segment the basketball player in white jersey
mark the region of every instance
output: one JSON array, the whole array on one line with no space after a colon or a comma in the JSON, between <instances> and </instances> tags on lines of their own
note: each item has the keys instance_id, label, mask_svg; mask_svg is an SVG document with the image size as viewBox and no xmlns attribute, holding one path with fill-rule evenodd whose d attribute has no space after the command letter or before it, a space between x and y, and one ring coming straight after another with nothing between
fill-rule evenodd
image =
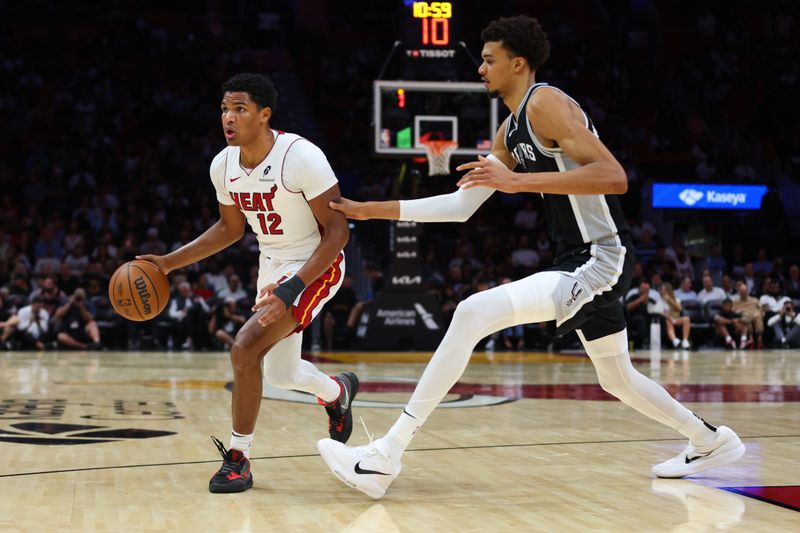
<instances>
[{"instance_id":1,"label":"basketball player in white jersey","mask_svg":"<svg viewBox=\"0 0 800 533\"><path fill-rule=\"evenodd\" d=\"M219 440L213 438L223 457L223 466L209 481L210 492L239 492L249 489L254 483L248 460L262 395L262 363L264 359L264 377L275 387L304 391L316 395L328 412L330 437L345 443L352 430L351 405L359 387L355 374L347 373L331 378L300 357L302 331L340 287L345 267L343 249L350 235L346 218L329 207L329 203L340 199L338 182L323 152L316 146L300 136L271 129L269 123L278 96L270 80L263 75L243 73L233 77L222 85L221 121L228 146L212 160L210 172L219 205L220 219L195 240L164 256L143 255L139 258L152 261L165 273L204 259L241 239L247 223L257 235L260 251L258 283L259 294L253 307L254 314L237 334L230 353L234 374L232 406L232 433L228 450Z\"/></svg>"},{"instance_id":2,"label":"basketball player in white jersey","mask_svg":"<svg viewBox=\"0 0 800 533\"><path fill-rule=\"evenodd\" d=\"M380 498L401 470L401 458L415 433L461 376L478 341L491 333L519 324L555 321L559 335L575 329L596 370L601 387L641 413L682 433L691 443L679 456L651 469L658 477L681 477L737 460L744 452L744 446L732 429L710 426L671 397L666 390L637 371L631 364L621 300L630 282L634 259L630 232L616 195L627 191L627 178L623 169L601 141L590 118L575 101L556 88L535 81L536 70L549 56L549 40L536 20L525 16L496 19L483 32L483 62L478 71L489 92L500 96L512 112L497 133L490 156L457 168L468 171L458 183L460 189L451 194L417 200L361 203L345 200L332 206L352 218L438 222L466 220L496 190L512 193L529 192L541 193L551 239L558 245L554 266L526 278L474 294L459 304L448 330L424 372L406 408L387 435L365 446L351 448L327 438L316 445L330 469L344 482L374 498Z\"/></svg>"}]
</instances>

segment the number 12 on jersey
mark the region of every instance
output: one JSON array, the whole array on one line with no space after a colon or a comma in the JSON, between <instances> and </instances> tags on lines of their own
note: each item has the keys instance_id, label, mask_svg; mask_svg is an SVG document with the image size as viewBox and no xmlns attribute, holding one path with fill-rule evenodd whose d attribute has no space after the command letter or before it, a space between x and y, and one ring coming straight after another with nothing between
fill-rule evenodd
<instances>
[{"instance_id":1,"label":"number 12 on jersey","mask_svg":"<svg viewBox=\"0 0 800 533\"><path fill-rule=\"evenodd\" d=\"M279 228L281 222L281 218L279 214L273 212L271 213L258 213L257 215L261 228L262 233L266 235L283 235L283 230Z\"/></svg>"}]
</instances>

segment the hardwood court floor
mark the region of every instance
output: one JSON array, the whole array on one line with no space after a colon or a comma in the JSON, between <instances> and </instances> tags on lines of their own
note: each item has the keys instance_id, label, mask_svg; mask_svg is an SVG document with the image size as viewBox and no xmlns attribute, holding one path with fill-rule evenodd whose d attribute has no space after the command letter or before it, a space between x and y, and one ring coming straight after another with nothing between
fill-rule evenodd
<instances>
[{"instance_id":1,"label":"hardwood court floor","mask_svg":"<svg viewBox=\"0 0 800 533\"><path fill-rule=\"evenodd\" d=\"M710 422L731 425L745 440L748 454L736 464L687 480L653 480L649 467L679 452L685 444L675 433L613 401L599 389L589 359L576 355L476 353L460 383L416 438L404 459L403 472L383 499L376 502L348 488L327 471L313 444L327 433L325 413L309 396L267 389L261 411L253 454L254 489L240 495L208 494L207 481L220 464L209 434L228 440L231 371L225 353L38 353L0 352L0 531L345 531L349 532L506 531L580 532L587 531L800 531L800 425L800 352L663 352L657 358L644 351L633 355L638 368L659 381ZM327 373L355 369L363 382L355 410L377 436L383 434L399 413L430 354L385 354L323 353L317 361ZM357 418L351 444L368 442ZM735 488L760 500L717 487Z\"/></svg>"}]
</instances>

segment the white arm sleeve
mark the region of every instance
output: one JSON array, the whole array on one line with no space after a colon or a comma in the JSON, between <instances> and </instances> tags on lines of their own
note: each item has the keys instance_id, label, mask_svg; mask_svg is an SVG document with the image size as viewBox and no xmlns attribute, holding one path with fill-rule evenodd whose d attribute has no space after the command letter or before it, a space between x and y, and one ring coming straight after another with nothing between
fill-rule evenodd
<instances>
[{"instance_id":1,"label":"white arm sleeve","mask_svg":"<svg viewBox=\"0 0 800 533\"><path fill-rule=\"evenodd\" d=\"M453 193L418 199L400 201L400 213L399 220L404 221L429 222L463 222L469 219L479 207L496 191L487 187L474 187L467 189L459 189ZM491 154L486 158L503 165L498 158Z\"/></svg>"}]
</instances>

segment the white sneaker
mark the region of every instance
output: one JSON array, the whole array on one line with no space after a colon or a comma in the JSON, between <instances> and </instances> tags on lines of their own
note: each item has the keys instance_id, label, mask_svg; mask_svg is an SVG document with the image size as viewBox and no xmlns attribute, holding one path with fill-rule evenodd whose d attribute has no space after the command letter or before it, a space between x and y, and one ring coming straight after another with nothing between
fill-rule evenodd
<instances>
[{"instance_id":1,"label":"white sneaker","mask_svg":"<svg viewBox=\"0 0 800 533\"><path fill-rule=\"evenodd\" d=\"M690 343L687 341L689 340L683 339L681 343L681 347L684 349L690 349Z\"/></svg>"},{"instance_id":2,"label":"white sneaker","mask_svg":"<svg viewBox=\"0 0 800 533\"><path fill-rule=\"evenodd\" d=\"M350 447L329 438L318 440L317 448L321 456L331 471L347 485L360 491L375 499L381 498L389 486L400 473L402 466L400 462L393 464L391 460L380 452L373 443L364 446Z\"/></svg>"},{"instance_id":3,"label":"white sneaker","mask_svg":"<svg viewBox=\"0 0 800 533\"><path fill-rule=\"evenodd\" d=\"M694 474L707 469L731 463L741 458L745 451L745 447L736 433L726 426L718 426L715 439L711 446L697 447L690 442L686 449L677 456L665 462L652 466L652 472L655 476L663 478L678 478Z\"/></svg>"}]
</instances>

